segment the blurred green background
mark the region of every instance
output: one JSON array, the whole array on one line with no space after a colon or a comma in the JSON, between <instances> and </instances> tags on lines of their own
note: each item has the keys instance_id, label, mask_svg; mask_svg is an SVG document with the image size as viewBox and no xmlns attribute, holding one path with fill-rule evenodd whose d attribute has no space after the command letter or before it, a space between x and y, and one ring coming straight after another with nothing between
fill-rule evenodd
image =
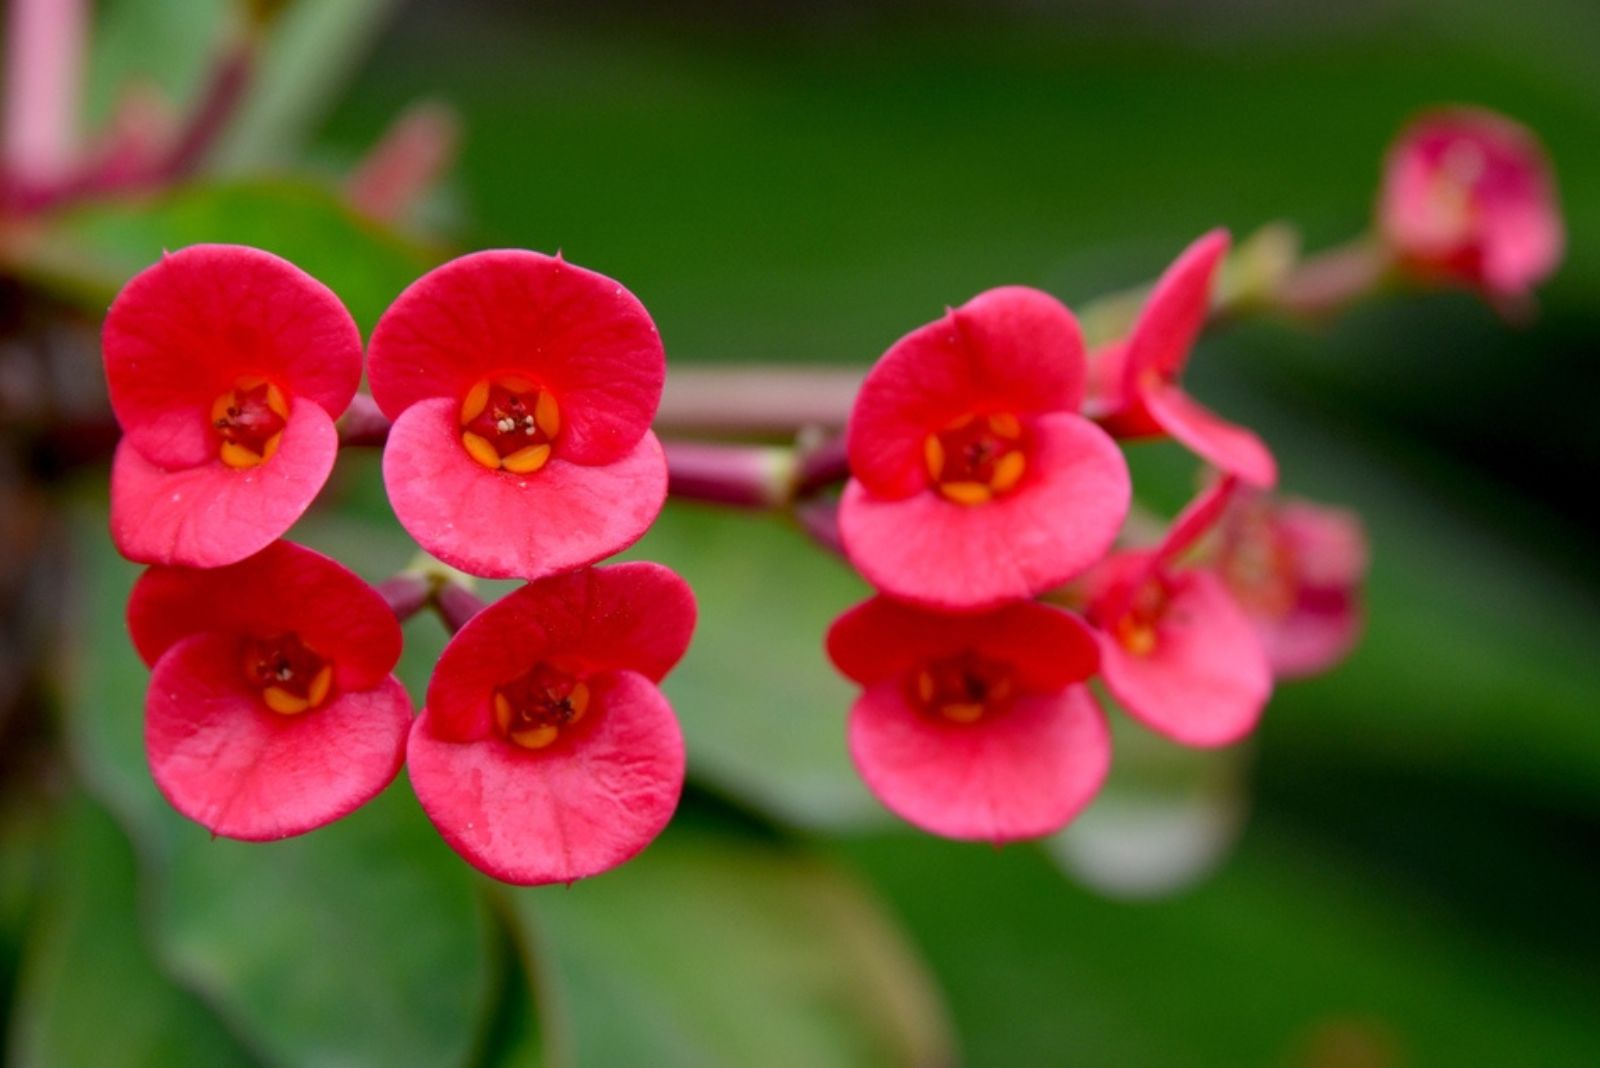
<instances>
[{"instance_id":1,"label":"blurred green background","mask_svg":"<svg viewBox=\"0 0 1600 1068\"><path fill-rule=\"evenodd\" d=\"M1032 283L1073 303L1149 279L1204 228L1293 221L1315 249L1365 228L1386 142L1418 107L1458 101L1501 109L1544 137L1557 168L1571 245L1531 327L1511 328L1465 293L1391 293L1320 327L1252 320L1206 337L1191 366L1192 393L1262 432L1278 454L1287 491L1359 509L1374 545L1365 642L1334 674L1281 688L1248 751L1192 757L1123 728L1109 803L1059 842L997 850L914 834L881 813L853 777L842 742L850 691L824 664L821 631L863 588L782 521L674 505L635 553L678 567L702 599L697 646L667 687L689 736L692 787L674 827L635 864L569 889L494 892L434 837L403 783L343 824L272 847L213 841L166 810L141 763L139 712L144 676L122 633L121 601L135 572L104 544L101 470L58 488L76 549L55 743L26 753L51 771L9 775L0 858L0 980L7 995L4 1047L15 1064L526 1065L1587 1065L1600 1063L1600 567L1590 501L1600 475L1600 95L1600 9L1590 0L1364 0L1346 4L1173 0L977 3L334 3L292 4L258 92L216 160L224 176L137 204L89 205L50 224L85 307L167 245L238 239L281 251L340 290L367 328L389 299L447 248L554 248L632 288L657 318L672 366L721 361L866 365L901 333L993 284ZM320 190L418 96L444 100L464 122L460 162L426 207L427 241L358 222ZM192 93L224 3L108 0L98 6L91 112L102 115L129 71ZM377 580L410 557L382 498L374 456L356 456L296 535ZM1170 510L1192 484L1192 463L1171 448L1139 447L1133 457L1140 498ZM416 693L444 637L436 622L409 623L406 677Z\"/></svg>"}]
</instances>

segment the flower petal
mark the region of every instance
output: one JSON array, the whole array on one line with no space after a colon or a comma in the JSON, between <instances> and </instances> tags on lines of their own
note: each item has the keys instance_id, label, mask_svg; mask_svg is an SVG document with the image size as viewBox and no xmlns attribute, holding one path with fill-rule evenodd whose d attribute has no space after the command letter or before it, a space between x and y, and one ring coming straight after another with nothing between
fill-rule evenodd
<instances>
[{"instance_id":1,"label":"flower petal","mask_svg":"<svg viewBox=\"0 0 1600 1068\"><path fill-rule=\"evenodd\" d=\"M1207 462L1253 487L1267 489L1275 485L1277 478L1276 462L1270 451L1255 433L1221 418L1174 385L1162 385L1142 392L1141 398L1149 413L1165 432Z\"/></svg>"},{"instance_id":2,"label":"flower petal","mask_svg":"<svg viewBox=\"0 0 1600 1068\"><path fill-rule=\"evenodd\" d=\"M401 524L426 550L452 566L485 577L533 579L586 565L626 548L643 535L658 514L666 497L666 465L659 442L649 431L617 462L587 467L555 457L533 474L523 476L489 469L471 457L461 445L456 401L441 397L412 405L393 423L384 452L383 470L391 503Z\"/></svg>"},{"instance_id":3,"label":"flower petal","mask_svg":"<svg viewBox=\"0 0 1600 1068\"><path fill-rule=\"evenodd\" d=\"M341 690L365 690L377 687L396 665L403 645L399 622L380 595L350 570L321 554L281 540L241 562L213 569L153 567L140 577L130 596L126 615L133 642L146 663L153 666L169 648L190 635L212 631L265 638L291 632L319 654L337 664L335 683Z\"/></svg>"},{"instance_id":4,"label":"flower petal","mask_svg":"<svg viewBox=\"0 0 1600 1068\"><path fill-rule=\"evenodd\" d=\"M396 421L411 404L445 396L458 406L472 385L487 377L518 372L551 391L559 405L562 427L556 457L590 465L617 462L634 452L656 413L665 376L665 358L659 334L647 311L629 291L610 278L552 257L526 250L493 250L462 256L426 274L406 289L381 318L371 340L368 372L373 396L385 414Z\"/></svg>"},{"instance_id":5,"label":"flower petal","mask_svg":"<svg viewBox=\"0 0 1600 1068\"><path fill-rule=\"evenodd\" d=\"M1035 448L1022 482L1013 492L976 507L954 503L929 490L896 501L876 497L855 479L846 487L839 514L840 530L849 559L872 584L891 596L942 610L976 610L1018 598L1030 598L1083 572L1105 556L1126 516L1132 492L1123 454L1103 431L1078 415L1057 414L1039 418L1034 429Z\"/></svg>"},{"instance_id":6,"label":"flower petal","mask_svg":"<svg viewBox=\"0 0 1600 1068\"><path fill-rule=\"evenodd\" d=\"M312 503L331 473L338 447L337 432L325 408L303 398L295 399L277 452L256 467L237 469L223 465L214 448L207 460L197 465L168 471L147 458L128 435L118 445L112 467L110 526L114 543L125 557L140 562L214 568L232 564L263 549L288 531Z\"/></svg>"},{"instance_id":7,"label":"flower petal","mask_svg":"<svg viewBox=\"0 0 1600 1068\"><path fill-rule=\"evenodd\" d=\"M1206 571L1184 571L1170 577L1168 606L1157 628L1154 648L1144 656L1131 653L1111 636L1102 634L1101 674L1111 692L1129 713L1163 735L1186 745L1205 747L1227 745L1252 731L1271 692L1272 678L1261 644L1249 619L1217 577Z\"/></svg>"},{"instance_id":8,"label":"flower petal","mask_svg":"<svg viewBox=\"0 0 1600 1068\"><path fill-rule=\"evenodd\" d=\"M951 615L926 612L881 596L853 607L834 622L827 635L828 654L841 673L865 686L904 676L922 662L969 651L1004 660L1019 669L1024 690L1052 692L1092 676L1098 668L1098 645L1093 630L1076 616L1060 609L1030 601L1015 602L987 614Z\"/></svg>"},{"instance_id":9,"label":"flower petal","mask_svg":"<svg viewBox=\"0 0 1600 1068\"><path fill-rule=\"evenodd\" d=\"M1015 286L990 290L898 340L876 364L863 383L849 421L848 448L853 472L879 497L902 498L920 491L926 484L923 444L927 435L972 412L1006 412L1023 417L1053 412L1077 412L1083 402L1087 369L1084 345L1076 319L1064 305L1039 290Z\"/></svg>"},{"instance_id":10,"label":"flower petal","mask_svg":"<svg viewBox=\"0 0 1600 1068\"><path fill-rule=\"evenodd\" d=\"M871 790L893 812L922 829L951 838L1004 842L1049 834L1061 829L1088 804L1103 782L1110 763L1110 738L1104 717L1085 686L1072 686L1055 695L1023 697L1004 713L969 725L938 721L910 707L898 682L882 682L867 689L853 706L848 727L852 759Z\"/></svg>"},{"instance_id":11,"label":"flower petal","mask_svg":"<svg viewBox=\"0 0 1600 1068\"><path fill-rule=\"evenodd\" d=\"M1136 393L1142 380L1152 373L1167 381L1174 380L1182 369L1210 311L1212 284L1217 269L1228 250L1230 239L1228 231L1217 228L1199 237L1164 271L1142 309L1128 339L1124 367L1129 395Z\"/></svg>"},{"instance_id":12,"label":"flower petal","mask_svg":"<svg viewBox=\"0 0 1600 1068\"><path fill-rule=\"evenodd\" d=\"M192 467L216 458L217 440L209 423L212 403L245 376L265 376L290 396L320 405L330 418L337 418L350 403L361 378L362 350L360 334L350 314L331 290L286 260L258 249L229 245L195 245L169 254L133 278L111 305L103 330L103 350L111 403L128 439L152 466L174 469Z\"/></svg>"},{"instance_id":13,"label":"flower petal","mask_svg":"<svg viewBox=\"0 0 1600 1068\"><path fill-rule=\"evenodd\" d=\"M1363 613L1353 591L1341 594L1331 591L1304 591L1300 601L1282 614L1247 611L1255 626L1273 675L1278 679L1301 678L1318 674L1340 662L1355 645L1362 629Z\"/></svg>"},{"instance_id":14,"label":"flower petal","mask_svg":"<svg viewBox=\"0 0 1600 1068\"><path fill-rule=\"evenodd\" d=\"M652 682L632 672L617 672L593 680L597 710L579 724L572 735L543 750L526 750L495 738L463 743L437 738L431 710L424 710L413 728L408 749L409 774L420 803L447 843L474 866L501 881L525 885L568 882L610 869L636 855L668 824L682 792L685 762L681 733L668 703Z\"/></svg>"},{"instance_id":15,"label":"flower petal","mask_svg":"<svg viewBox=\"0 0 1600 1068\"><path fill-rule=\"evenodd\" d=\"M379 793L399 772L411 716L411 704L399 682L388 676L374 689L337 692L327 705L289 717L269 711L242 680L236 640L222 634L190 635L166 651L153 670L146 706L145 740L151 769L158 787L177 810L221 836L255 841L276 839L303 833L346 815Z\"/></svg>"},{"instance_id":16,"label":"flower petal","mask_svg":"<svg viewBox=\"0 0 1600 1068\"><path fill-rule=\"evenodd\" d=\"M470 619L447 645L431 678L426 700L435 736L460 741L480 740L490 735L490 710L494 687L516 677L544 658L575 659L598 671L630 670L658 683L686 652L696 619L693 593L685 582L665 566L647 562L631 562L550 577L515 590Z\"/></svg>"}]
</instances>

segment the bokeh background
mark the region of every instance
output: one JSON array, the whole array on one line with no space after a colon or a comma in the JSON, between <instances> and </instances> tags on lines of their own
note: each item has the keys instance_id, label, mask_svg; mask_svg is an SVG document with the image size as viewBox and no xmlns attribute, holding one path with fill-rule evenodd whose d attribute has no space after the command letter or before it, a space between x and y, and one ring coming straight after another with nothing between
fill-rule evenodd
<instances>
[{"instance_id":1,"label":"bokeh background","mask_svg":"<svg viewBox=\"0 0 1600 1068\"><path fill-rule=\"evenodd\" d=\"M1600 10L1589 0L1206 0L1037 0L1025 3L717 3L302 0L282 12L242 110L196 178L146 197L96 199L4 236L6 367L60 357L49 406L3 420L9 564L5 671L19 689L0 728L0 1050L16 1065L1552 1065L1600 1063L1600 568L1591 500L1600 481ZM1196 757L1124 729L1107 799L1060 841L1001 849L943 842L897 825L857 784L843 748L848 689L824 664L820 633L862 587L784 520L674 504L635 554L679 568L702 599L697 645L668 688L688 734L692 784L674 826L636 863L570 889L500 892L472 873L435 837L403 782L344 823L271 847L216 841L166 810L143 767L139 720L145 676L127 644L120 607L135 573L104 538L105 471L62 444L66 415L99 402L97 369L60 353L92 347L95 308L162 248L213 239L255 243L287 255L342 293L365 328L409 279L452 251L503 245L555 250L629 285L657 318L672 366L776 361L864 367L901 333L993 284L1036 284L1072 304L1149 279L1203 229L1292 222L1314 250L1367 228L1384 147L1416 109L1450 101L1489 105L1542 135L1556 165L1571 245L1531 324L1509 325L1467 293L1392 291L1317 326L1258 318L1207 335L1191 366L1192 393L1262 432L1279 456L1286 490L1359 510L1374 548L1365 642L1337 672L1281 688L1247 747ZM105 0L95 5L85 122L103 122L131 77L149 80L179 102L198 93L233 8L222 0ZM332 191L398 112L421 97L442 101L460 117L460 157L417 214L396 227L357 218ZM378 580L413 553L383 502L375 455L352 454L296 536ZM1142 446L1133 453L1138 493L1167 511L1193 486L1193 464L1173 448ZM445 637L435 620L409 623L405 677L416 692Z\"/></svg>"}]
</instances>

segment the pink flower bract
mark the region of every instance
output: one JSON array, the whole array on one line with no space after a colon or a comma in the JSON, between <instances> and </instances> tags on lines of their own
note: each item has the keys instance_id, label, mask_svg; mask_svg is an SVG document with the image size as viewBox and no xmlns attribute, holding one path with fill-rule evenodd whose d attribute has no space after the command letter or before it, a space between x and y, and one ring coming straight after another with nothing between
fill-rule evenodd
<instances>
[{"instance_id":1,"label":"pink flower bract","mask_svg":"<svg viewBox=\"0 0 1600 1068\"><path fill-rule=\"evenodd\" d=\"M111 404L124 433L112 467L111 530L120 552L136 561L202 567L224 566L254 554L282 535L302 515L329 476L338 447L333 421L349 405L361 376L361 338L353 320L333 292L288 262L261 250L241 246L197 245L167 255L130 281L114 301L103 328L103 350Z\"/></svg>"},{"instance_id":2,"label":"pink flower bract","mask_svg":"<svg viewBox=\"0 0 1600 1068\"><path fill-rule=\"evenodd\" d=\"M1254 625L1277 678L1305 677L1329 669L1345 657L1359 638L1363 619L1361 593L1367 570L1366 540L1360 520L1352 513L1304 501L1256 495L1235 500L1222 521L1220 546L1212 564Z\"/></svg>"},{"instance_id":3,"label":"pink flower bract","mask_svg":"<svg viewBox=\"0 0 1600 1068\"><path fill-rule=\"evenodd\" d=\"M1427 277L1457 280L1496 296L1519 298L1554 269L1560 258L1565 240L1551 169L1542 147L1526 128L1489 110L1455 107L1425 114L1404 129L1388 153L1378 208L1380 231L1403 265Z\"/></svg>"},{"instance_id":4,"label":"pink flower bract","mask_svg":"<svg viewBox=\"0 0 1600 1068\"><path fill-rule=\"evenodd\" d=\"M864 687L849 716L849 744L856 766L872 792L894 813L929 832L953 838L1004 842L1049 834L1066 825L1095 796L1110 765L1110 742L1104 716L1083 683L1095 670L1098 658L1093 632L1068 612L1031 602L1018 602L985 614L955 616L930 613L879 596L844 613L829 630L827 651L840 671Z\"/></svg>"},{"instance_id":5,"label":"pink flower bract","mask_svg":"<svg viewBox=\"0 0 1600 1068\"><path fill-rule=\"evenodd\" d=\"M350 571L321 555L282 540L241 562L215 569L152 567L137 582L128 605L128 623L135 646L153 671L146 703L145 739L152 773L160 790L179 811L219 835L248 840L269 840L302 833L346 815L382 790L398 772L411 719L411 701L391 673L403 641L397 620L382 598Z\"/></svg>"},{"instance_id":6,"label":"pink flower bract","mask_svg":"<svg viewBox=\"0 0 1600 1068\"><path fill-rule=\"evenodd\" d=\"M840 503L839 528L849 560L877 587L892 596L939 609L973 610L1035 595L1084 571L1105 554L1126 514L1132 489L1125 462L1111 438L1077 413L1084 397L1085 360L1080 331L1070 311L1040 290L1012 287L990 290L896 342L867 376L850 417L847 442L853 476Z\"/></svg>"},{"instance_id":7,"label":"pink flower bract","mask_svg":"<svg viewBox=\"0 0 1600 1068\"><path fill-rule=\"evenodd\" d=\"M412 730L408 751L409 775L422 806L447 842L475 867L502 881L527 885L572 881L613 868L642 850L668 823L682 791L685 761L680 728L657 684L687 649L696 616L690 588L670 570L652 563L634 562L549 577L515 591L470 619L446 647L429 685L426 707Z\"/></svg>"},{"instance_id":8,"label":"pink flower bract","mask_svg":"<svg viewBox=\"0 0 1600 1068\"><path fill-rule=\"evenodd\" d=\"M666 464L650 426L660 398L666 368L659 334L644 307L617 282L559 259L524 250L494 250L463 256L428 273L402 293L381 319L371 341L369 373L374 399L394 423L384 453L384 479L398 520L426 550L452 565L477 575L533 579L591 563L625 548L643 534L660 510L666 495Z\"/></svg>"},{"instance_id":9,"label":"pink flower bract","mask_svg":"<svg viewBox=\"0 0 1600 1068\"><path fill-rule=\"evenodd\" d=\"M1090 575L1088 615L1100 633L1101 674L1110 691L1128 712L1154 730L1181 743L1201 747L1227 745L1252 731L1271 693L1272 675L1253 625L1217 575L1205 569L1175 567L1173 560L1215 523L1233 487L1227 480L1203 495L1173 523L1165 540L1156 549L1116 553Z\"/></svg>"},{"instance_id":10,"label":"pink flower bract","mask_svg":"<svg viewBox=\"0 0 1600 1068\"><path fill-rule=\"evenodd\" d=\"M1266 488L1276 483L1277 471L1273 455L1253 432L1220 418L1185 393L1177 381L1209 312L1213 280L1230 243L1226 231L1214 230L1193 242L1161 276L1127 339L1099 351L1093 360L1096 392L1090 409L1107 429L1120 437L1170 436L1215 467L1251 485Z\"/></svg>"}]
</instances>

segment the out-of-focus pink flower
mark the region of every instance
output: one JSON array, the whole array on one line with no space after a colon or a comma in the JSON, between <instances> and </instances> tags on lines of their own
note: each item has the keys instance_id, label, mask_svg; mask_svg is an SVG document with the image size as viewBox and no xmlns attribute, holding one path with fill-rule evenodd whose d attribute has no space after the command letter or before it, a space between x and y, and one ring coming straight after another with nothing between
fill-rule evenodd
<instances>
[{"instance_id":1,"label":"out-of-focus pink flower","mask_svg":"<svg viewBox=\"0 0 1600 1068\"><path fill-rule=\"evenodd\" d=\"M1161 276L1127 338L1099 350L1091 360L1089 413L1114 435L1123 438L1170 436L1211 464L1253 486L1269 489L1278 479L1275 460L1258 435L1221 418L1189 396L1177 381L1209 312L1213 281L1231 240L1225 230L1213 230L1192 243Z\"/></svg>"},{"instance_id":2,"label":"out-of-focus pink flower","mask_svg":"<svg viewBox=\"0 0 1600 1068\"><path fill-rule=\"evenodd\" d=\"M887 807L914 825L945 837L1003 842L1049 834L1064 827L1095 796L1110 765L1110 739L1103 714L1083 683L1097 667L1096 643L1092 632L1075 615L1033 602L1017 602L988 613L957 616L931 613L878 596L844 613L829 630L828 651L838 670L864 687L849 716L850 753L867 785Z\"/></svg>"},{"instance_id":3,"label":"out-of-focus pink flower","mask_svg":"<svg viewBox=\"0 0 1600 1068\"><path fill-rule=\"evenodd\" d=\"M1425 114L1406 127L1388 152L1378 207L1379 227L1402 266L1425 277L1458 281L1499 297L1521 297L1555 268L1564 247L1564 230L1549 162L1541 145L1526 127L1491 111L1473 108L1451 108Z\"/></svg>"},{"instance_id":4,"label":"out-of-focus pink flower","mask_svg":"<svg viewBox=\"0 0 1600 1068\"><path fill-rule=\"evenodd\" d=\"M1253 495L1232 502L1220 524L1220 537L1212 563L1255 626L1275 675L1279 678L1303 677L1325 671L1343 659L1358 639L1363 620L1361 594L1369 559L1361 521L1352 513L1304 501Z\"/></svg>"},{"instance_id":5,"label":"out-of-focus pink flower","mask_svg":"<svg viewBox=\"0 0 1600 1068\"><path fill-rule=\"evenodd\" d=\"M115 299L103 327L103 352L111 405L124 434L113 459L110 530L120 552L135 561L201 567L230 565L262 549L287 531L309 506L331 472L338 446L334 421L349 405L361 377L361 338L351 315L331 290L289 262L259 249L228 245L195 245L170 254L132 279Z\"/></svg>"},{"instance_id":6,"label":"out-of-focus pink flower","mask_svg":"<svg viewBox=\"0 0 1600 1068\"><path fill-rule=\"evenodd\" d=\"M1085 359L1078 323L1069 310L1043 291L1010 286L986 292L897 341L869 373L857 397L847 431L852 478L842 497L838 526L850 560L872 584L892 596L938 609L973 610L1040 593L1083 572L1107 552L1127 512L1131 487L1125 460L1108 435L1078 414L1084 395Z\"/></svg>"},{"instance_id":7,"label":"out-of-focus pink flower","mask_svg":"<svg viewBox=\"0 0 1600 1068\"><path fill-rule=\"evenodd\" d=\"M524 250L493 250L466 255L433 270L408 287L382 317L371 340L368 370L374 399L393 423L382 462L390 501L401 523L423 548L456 568L481 576L535 579L595 562L628 547L644 533L664 505L668 478L661 446L650 429L665 378L665 357L656 327L639 301L616 281L551 256Z\"/></svg>"},{"instance_id":8,"label":"out-of-focus pink flower","mask_svg":"<svg viewBox=\"0 0 1600 1068\"><path fill-rule=\"evenodd\" d=\"M678 722L657 684L687 651L695 620L694 599L686 583L667 568L651 563L633 562L550 577L520 588L472 617L452 639L439 660L408 744L408 770L420 803L447 842L474 866L501 881L527 885L572 881L610 869L640 852L668 823L681 794L686 760Z\"/></svg>"},{"instance_id":9,"label":"out-of-focus pink flower","mask_svg":"<svg viewBox=\"0 0 1600 1068\"><path fill-rule=\"evenodd\" d=\"M152 671L146 704L145 740L153 778L175 808L216 834L246 840L268 840L299 834L340 818L378 794L399 772L411 719L411 702L392 672L403 642L398 620L379 594L334 560L282 540L238 563L214 569L153 567L140 578L129 599L128 624L135 646Z\"/></svg>"},{"instance_id":10,"label":"out-of-focus pink flower","mask_svg":"<svg viewBox=\"0 0 1600 1068\"><path fill-rule=\"evenodd\" d=\"M1225 745L1241 739L1254 728L1272 690L1272 674L1253 624L1217 574L1202 568L1178 566L1176 560L1218 520L1234 485L1226 479L1204 493L1174 521L1162 543L1153 549L1115 554L1089 576L1088 617L1100 633L1101 675L1121 706L1152 729L1183 744L1204 747Z\"/></svg>"}]
</instances>

